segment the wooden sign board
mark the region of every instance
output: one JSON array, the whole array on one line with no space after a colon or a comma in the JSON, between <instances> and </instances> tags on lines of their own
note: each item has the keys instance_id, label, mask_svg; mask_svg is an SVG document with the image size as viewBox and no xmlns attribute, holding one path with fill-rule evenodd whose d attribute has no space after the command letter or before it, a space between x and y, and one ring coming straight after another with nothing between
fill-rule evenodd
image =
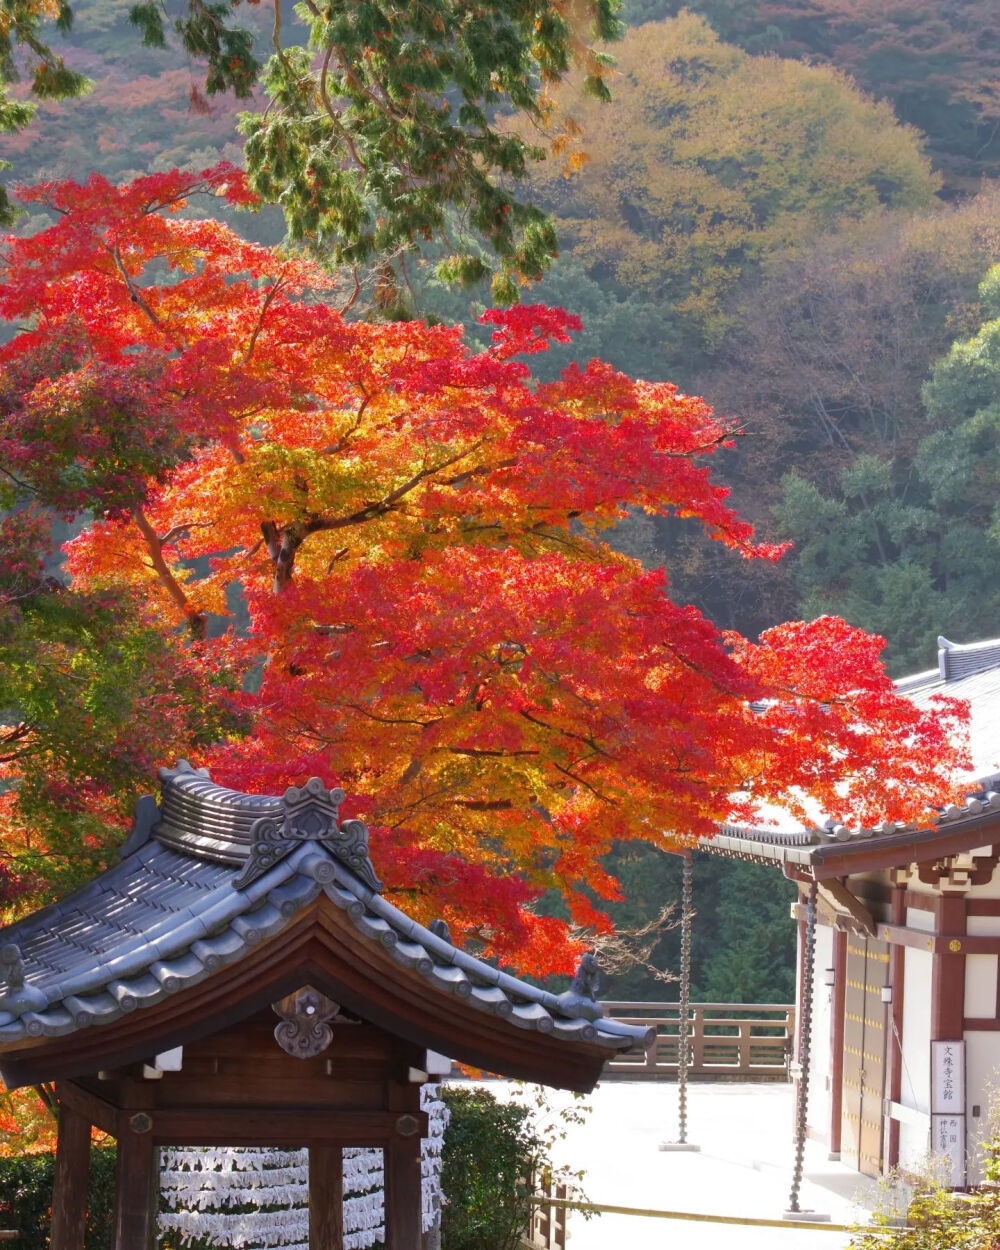
<instances>
[{"instance_id":1,"label":"wooden sign board","mask_svg":"<svg viewBox=\"0 0 1000 1250\"><path fill-rule=\"evenodd\" d=\"M957 1041L932 1041L931 1046L931 1114L965 1116L965 1042Z\"/></svg>"},{"instance_id":2,"label":"wooden sign board","mask_svg":"<svg viewBox=\"0 0 1000 1250\"><path fill-rule=\"evenodd\" d=\"M963 1188L965 1183L966 1148L965 1115L932 1114L932 1152L935 1163L940 1170L937 1177L944 1186L952 1188Z\"/></svg>"}]
</instances>

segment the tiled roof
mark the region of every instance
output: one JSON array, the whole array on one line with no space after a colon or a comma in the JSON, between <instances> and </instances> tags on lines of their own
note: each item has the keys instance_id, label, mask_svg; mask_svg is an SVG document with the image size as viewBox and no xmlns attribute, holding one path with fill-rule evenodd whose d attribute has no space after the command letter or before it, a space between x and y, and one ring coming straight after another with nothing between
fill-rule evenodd
<instances>
[{"instance_id":1,"label":"tiled roof","mask_svg":"<svg viewBox=\"0 0 1000 1250\"><path fill-rule=\"evenodd\" d=\"M932 709L934 695L944 695L968 701L970 711L969 740L973 769L964 780L969 789L965 803L949 806L939 814L935 829L943 831L987 817L995 820L1000 814L1000 639L959 646L939 637L939 667L897 680L896 689L925 710ZM792 824L776 810L767 813L769 823L756 826L725 824L714 838L702 840L701 848L723 855L746 855L804 865L824 857L838 847L862 849L876 840L887 845L893 841L908 842L921 827L887 822L870 829L852 830L832 820L819 820L810 828Z\"/></svg>"},{"instance_id":2,"label":"tiled roof","mask_svg":"<svg viewBox=\"0 0 1000 1250\"><path fill-rule=\"evenodd\" d=\"M288 800L242 794L215 785L207 776L185 766L163 773L162 806L143 800L121 862L71 895L0 932L0 1047L27 1037L56 1036L114 1020L180 992L239 959L254 945L280 932L321 893L344 912L364 940L380 944L395 961L424 979L431 993L451 994L522 1029L619 1050L646 1043L647 1030L603 1017L599 1005L585 993L556 996L513 977L464 952L394 907L347 865L358 856L356 841L364 826L351 820L283 838L280 826ZM247 881L255 841L266 849ZM315 781L309 794L324 796L329 810L331 796ZM355 827L350 847L338 844ZM307 789L288 793L304 800Z\"/></svg>"}]
</instances>

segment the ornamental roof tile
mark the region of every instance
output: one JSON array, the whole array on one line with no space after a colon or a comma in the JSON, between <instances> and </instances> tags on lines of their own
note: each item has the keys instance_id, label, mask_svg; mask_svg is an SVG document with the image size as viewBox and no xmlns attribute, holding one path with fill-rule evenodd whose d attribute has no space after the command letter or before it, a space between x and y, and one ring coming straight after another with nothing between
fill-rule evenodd
<instances>
[{"instance_id":1,"label":"ornamental roof tile","mask_svg":"<svg viewBox=\"0 0 1000 1250\"><path fill-rule=\"evenodd\" d=\"M32 1037L56 1036L111 1022L180 992L244 957L250 948L281 931L321 893L343 911L364 940L379 944L396 962L425 979L432 999L436 993L453 995L520 1028L618 1051L646 1044L648 1030L603 1017L589 992L557 996L509 975L458 948L393 906L364 880L368 833L358 821L337 822L336 809L343 794L326 792L318 781L289 792L290 800L228 791L183 763L177 770L161 770L162 796L159 810L140 802L135 827L120 862L71 895L0 932L0 1047ZM282 823L290 807L311 809L305 830Z\"/></svg>"}]
</instances>

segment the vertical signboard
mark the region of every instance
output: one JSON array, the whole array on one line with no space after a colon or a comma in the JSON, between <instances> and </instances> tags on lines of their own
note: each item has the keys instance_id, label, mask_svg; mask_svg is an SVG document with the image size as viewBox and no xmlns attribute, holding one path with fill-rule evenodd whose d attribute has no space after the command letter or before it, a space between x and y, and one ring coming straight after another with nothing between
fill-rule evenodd
<instances>
[{"instance_id":1,"label":"vertical signboard","mask_svg":"<svg viewBox=\"0 0 1000 1250\"><path fill-rule=\"evenodd\" d=\"M932 1151L944 1168L943 1183L956 1189L965 1186L966 1159L965 1106L965 1042L949 1040L931 1042L931 1093Z\"/></svg>"}]
</instances>

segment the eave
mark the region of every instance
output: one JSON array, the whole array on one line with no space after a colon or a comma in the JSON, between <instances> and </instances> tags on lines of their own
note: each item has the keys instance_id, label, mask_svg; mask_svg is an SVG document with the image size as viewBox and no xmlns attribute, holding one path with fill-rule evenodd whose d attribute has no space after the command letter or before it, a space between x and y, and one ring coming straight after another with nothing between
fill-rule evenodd
<instances>
[{"instance_id":1,"label":"eave","mask_svg":"<svg viewBox=\"0 0 1000 1250\"><path fill-rule=\"evenodd\" d=\"M344 911L321 894L278 934L260 943L250 954L185 990L105 1025L82 1029L62 1037L27 1038L7 1046L0 1058L0 1072L9 1087L88 1074L141 1061L163 1051L208 1036L243 1019L307 982L374 1024L421 1047L446 1053L459 1061L505 1076L586 1092L594 1088L609 1053L607 1047L523 1029L498 1016L488 1015L459 997L431 991L425 978L401 965L376 943L361 939Z\"/></svg>"}]
</instances>

